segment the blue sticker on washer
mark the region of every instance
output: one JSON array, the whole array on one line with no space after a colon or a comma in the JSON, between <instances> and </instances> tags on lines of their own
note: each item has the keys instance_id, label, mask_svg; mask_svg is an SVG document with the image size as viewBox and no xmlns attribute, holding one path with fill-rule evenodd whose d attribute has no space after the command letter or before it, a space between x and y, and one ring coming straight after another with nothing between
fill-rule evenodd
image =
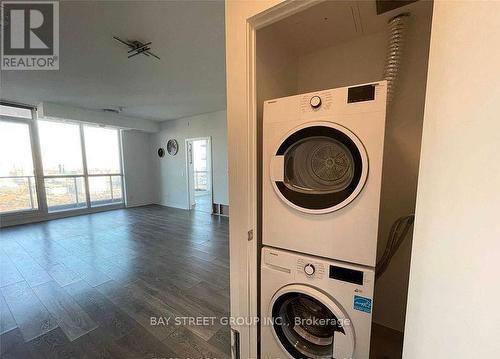
<instances>
[{"instance_id":1,"label":"blue sticker on washer","mask_svg":"<svg viewBox=\"0 0 500 359\"><path fill-rule=\"evenodd\" d=\"M372 307L372 299L363 297L356 295L354 295L353 309L361 311L368 313L371 313Z\"/></svg>"}]
</instances>

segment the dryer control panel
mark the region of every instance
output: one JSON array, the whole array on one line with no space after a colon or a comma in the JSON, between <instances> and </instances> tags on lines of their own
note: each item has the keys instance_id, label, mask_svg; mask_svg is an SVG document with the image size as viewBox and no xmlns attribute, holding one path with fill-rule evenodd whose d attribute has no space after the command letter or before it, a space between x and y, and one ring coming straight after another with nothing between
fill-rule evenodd
<instances>
[{"instance_id":1,"label":"dryer control panel","mask_svg":"<svg viewBox=\"0 0 500 359\"><path fill-rule=\"evenodd\" d=\"M304 114L307 113L313 113L326 111L330 110L334 100L334 97L331 91L316 92L318 93L302 95L300 99L300 112Z\"/></svg>"}]
</instances>

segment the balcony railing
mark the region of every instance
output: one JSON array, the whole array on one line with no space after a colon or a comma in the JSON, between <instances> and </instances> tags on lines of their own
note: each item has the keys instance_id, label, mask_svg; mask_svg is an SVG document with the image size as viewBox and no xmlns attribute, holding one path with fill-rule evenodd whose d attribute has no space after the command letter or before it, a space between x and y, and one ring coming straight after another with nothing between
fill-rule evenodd
<instances>
[{"instance_id":1,"label":"balcony railing","mask_svg":"<svg viewBox=\"0 0 500 359\"><path fill-rule=\"evenodd\" d=\"M44 177L44 183L48 208L50 212L60 211L87 207L85 184L83 175L52 175Z\"/></svg>"},{"instance_id":2,"label":"balcony railing","mask_svg":"<svg viewBox=\"0 0 500 359\"><path fill-rule=\"evenodd\" d=\"M0 176L0 213L4 213L31 210L34 210L38 208L34 176Z\"/></svg>"},{"instance_id":3,"label":"balcony railing","mask_svg":"<svg viewBox=\"0 0 500 359\"><path fill-rule=\"evenodd\" d=\"M107 205L115 203L120 203L123 201L122 188L122 176L119 174L96 174L94 175L88 175L89 181L90 200L92 206L96 206Z\"/></svg>"},{"instance_id":4,"label":"balcony railing","mask_svg":"<svg viewBox=\"0 0 500 359\"><path fill-rule=\"evenodd\" d=\"M122 183L122 174L97 174L87 176L89 182L87 187L84 175L46 175L43 180L48 208L49 212L53 212L76 209L87 208L87 196L86 189L89 189L90 206L94 207L121 203L123 202ZM0 213L4 214L14 212L37 210L38 206L35 180L34 176L0 176Z\"/></svg>"},{"instance_id":5,"label":"balcony railing","mask_svg":"<svg viewBox=\"0 0 500 359\"><path fill-rule=\"evenodd\" d=\"M49 175L44 177L48 206L50 212L88 207L87 206L87 200L85 179L84 175ZM94 207L119 203L123 202L122 187L122 174L91 174L87 175L88 183L90 206Z\"/></svg>"}]
</instances>

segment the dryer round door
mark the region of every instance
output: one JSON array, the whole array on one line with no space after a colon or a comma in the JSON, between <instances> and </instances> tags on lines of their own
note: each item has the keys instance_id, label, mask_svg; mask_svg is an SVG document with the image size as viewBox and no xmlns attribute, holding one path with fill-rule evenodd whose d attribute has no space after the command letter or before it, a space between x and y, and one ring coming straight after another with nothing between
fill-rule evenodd
<instances>
[{"instance_id":1,"label":"dryer round door","mask_svg":"<svg viewBox=\"0 0 500 359\"><path fill-rule=\"evenodd\" d=\"M368 158L365 148L357 136L345 127L331 122L313 122L305 124L294 129L285 136L277 147L271 160L270 176L274 190L283 202L292 207L303 212L317 214L333 212L347 205L354 200L364 187L368 174Z\"/></svg>"},{"instance_id":2,"label":"dryer round door","mask_svg":"<svg viewBox=\"0 0 500 359\"><path fill-rule=\"evenodd\" d=\"M354 329L345 311L332 299L322 292L307 286L297 285L290 285L279 290L272 299L269 309L269 315L272 319L273 331L275 338L290 358L350 358L354 355L355 337Z\"/></svg>"}]
</instances>

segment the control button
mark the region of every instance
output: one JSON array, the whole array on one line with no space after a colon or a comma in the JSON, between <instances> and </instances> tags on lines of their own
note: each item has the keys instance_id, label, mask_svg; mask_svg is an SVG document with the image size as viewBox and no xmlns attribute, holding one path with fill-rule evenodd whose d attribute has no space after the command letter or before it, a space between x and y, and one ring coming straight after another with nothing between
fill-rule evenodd
<instances>
[{"instance_id":1,"label":"control button","mask_svg":"<svg viewBox=\"0 0 500 359\"><path fill-rule=\"evenodd\" d=\"M313 96L310 100L310 104L312 108L316 109L320 107L322 103L322 101L320 97L318 96Z\"/></svg>"},{"instance_id":2,"label":"control button","mask_svg":"<svg viewBox=\"0 0 500 359\"><path fill-rule=\"evenodd\" d=\"M310 276L314 274L315 273L315 269L314 265L310 264L307 264L304 268L304 272L308 275Z\"/></svg>"}]
</instances>

